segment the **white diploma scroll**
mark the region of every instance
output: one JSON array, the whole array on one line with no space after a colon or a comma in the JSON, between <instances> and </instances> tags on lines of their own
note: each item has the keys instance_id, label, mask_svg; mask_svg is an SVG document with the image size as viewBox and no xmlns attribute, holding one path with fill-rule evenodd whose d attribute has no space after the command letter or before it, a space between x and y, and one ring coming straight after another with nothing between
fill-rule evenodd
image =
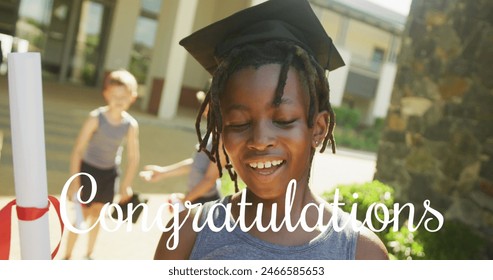
<instances>
[{"instance_id":1,"label":"white diploma scroll","mask_svg":"<svg viewBox=\"0 0 493 280\"><path fill-rule=\"evenodd\" d=\"M47 208L48 204L44 127L41 68L40 53L9 53L8 58L8 73L9 95L14 174L16 201L17 207ZM21 258L29 260L51 260L49 232L49 217L48 212L38 219L30 221L19 221L19 235Z\"/></svg>"}]
</instances>

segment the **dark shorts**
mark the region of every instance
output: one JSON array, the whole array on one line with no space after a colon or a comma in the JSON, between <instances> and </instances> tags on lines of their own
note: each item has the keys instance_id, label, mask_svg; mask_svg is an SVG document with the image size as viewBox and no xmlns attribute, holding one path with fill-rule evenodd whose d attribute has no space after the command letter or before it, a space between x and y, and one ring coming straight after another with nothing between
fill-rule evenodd
<instances>
[{"instance_id":1,"label":"dark shorts","mask_svg":"<svg viewBox=\"0 0 493 280\"><path fill-rule=\"evenodd\" d=\"M105 169L101 169L90 165L82 161L81 167L81 171L90 174L94 178L97 184L97 188L95 197L88 203L82 206L89 206L95 202L104 203L113 202L114 197L115 193L115 183L118 176L118 172L117 168ZM91 182L88 176L81 176L80 179L81 179L82 191L81 196L83 201L88 201L91 194Z\"/></svg>"}]
</instances>

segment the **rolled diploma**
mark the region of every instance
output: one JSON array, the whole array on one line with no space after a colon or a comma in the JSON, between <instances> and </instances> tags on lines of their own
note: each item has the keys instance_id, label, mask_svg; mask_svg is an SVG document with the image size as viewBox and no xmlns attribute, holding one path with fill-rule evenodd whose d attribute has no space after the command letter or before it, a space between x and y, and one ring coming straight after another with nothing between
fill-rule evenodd
<instances>
[{"instance_id":1,"label":"rolled diploma","mask_svg":"<svg viewBox=\"0 0 493 280\"><path fill-rule=\"evenodd\" d=\"M8 58L8 71L9 93L11 127L16 203L18 207L24 207L47 208L48 202L44 128L42 88L40 53L9 53ZM42 217L32 221L19 221L19 237L22 259L34 260L51 259L49 232L49 216L46 212Z\"/></svg>"}]
</instances>

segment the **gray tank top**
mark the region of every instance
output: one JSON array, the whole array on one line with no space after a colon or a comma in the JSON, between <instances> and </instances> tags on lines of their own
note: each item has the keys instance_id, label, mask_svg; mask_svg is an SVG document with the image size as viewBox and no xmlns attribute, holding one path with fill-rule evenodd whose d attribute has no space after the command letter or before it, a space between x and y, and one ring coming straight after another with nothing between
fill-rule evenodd
<instances>
[{"instance_id":1,"label":"gray tank top","mask_svg":"<svg viewBox=\"0 0 493 280\"><path fill-rule=\"evenodd\" d=\"M194 188L204 177L211 162L207 155L203 152L195 152L193 157L193 161L189 175L188 182L188 189L190 190ZM217 179L214 184L211 188L207 193L202 196L204 197L209 197L218 196L221 184L221 180ZM209 142L206 149L211 150L212 144L213 143Z\"/></svg>"},{"instance_id":2,"label":"gray tank top","mask_svg":"<svg viewBox=\"0 0 493 280\"><path fill-rule=\"evenodd\" d=\"M353 230L349 223L342 231L336 232L332 226L328 226L326 230L309 242L305 244L297 246L287 246L270 243L257 238L241 230L239 226L229 233L225 227L219 232L214 232L206 225L202 231L198 232L195 243L189 259L230 260L251 260L255 259L274 260L310 260L314 259L333 260L348 260L355 259L356 250L359 233ZM225 218L225 210L221 207L216 207L214 215L214 222L216 226L222 225ZM339 209L338 218L338 224L343 225L351 216L347 213ZM206 215L214 202L205 203L201 218L201 226L205 221ZM229 202L230 196L224 198L219 202L225 205Z\"/></svg>"},{"instance_id":3,"label":"gray tank top","mask_svg":"<svg viewBox=\"0 0 493 280\"><path fill-rule=\"evenodd\" d=\"M120 124L114 125L109 122L104 114L106 110L103 106L102 108L98 108L98 127L88 144L83 160L87 163L95 167L103 169L109 169L119 165L121 161L121 154L123 149L122 145L124 139L127 134L131 122L135 120L126 112L123 113L123 118Z\"/></svg>"}]
</instances>

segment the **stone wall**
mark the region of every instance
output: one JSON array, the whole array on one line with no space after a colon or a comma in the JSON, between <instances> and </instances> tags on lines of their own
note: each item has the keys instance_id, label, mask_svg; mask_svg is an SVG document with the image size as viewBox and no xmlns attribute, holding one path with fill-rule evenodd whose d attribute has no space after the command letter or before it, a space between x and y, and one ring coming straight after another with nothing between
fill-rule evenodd
<instances>
[{"instance_id":1,"label":"stone wall","mask_svg":"<svg viewBox=\"0 0 493 280\"><path fill-rule=\"evenodd\" d=\"M385 127L378 154L376 179L396 187L396 198L400 201L421 205L428 198L431 202L431 206L445 215L446 220L457 219L466 223L493 241L493 0L413 0L398 61L398 71Z\"/></svg>"}]
</instances>

